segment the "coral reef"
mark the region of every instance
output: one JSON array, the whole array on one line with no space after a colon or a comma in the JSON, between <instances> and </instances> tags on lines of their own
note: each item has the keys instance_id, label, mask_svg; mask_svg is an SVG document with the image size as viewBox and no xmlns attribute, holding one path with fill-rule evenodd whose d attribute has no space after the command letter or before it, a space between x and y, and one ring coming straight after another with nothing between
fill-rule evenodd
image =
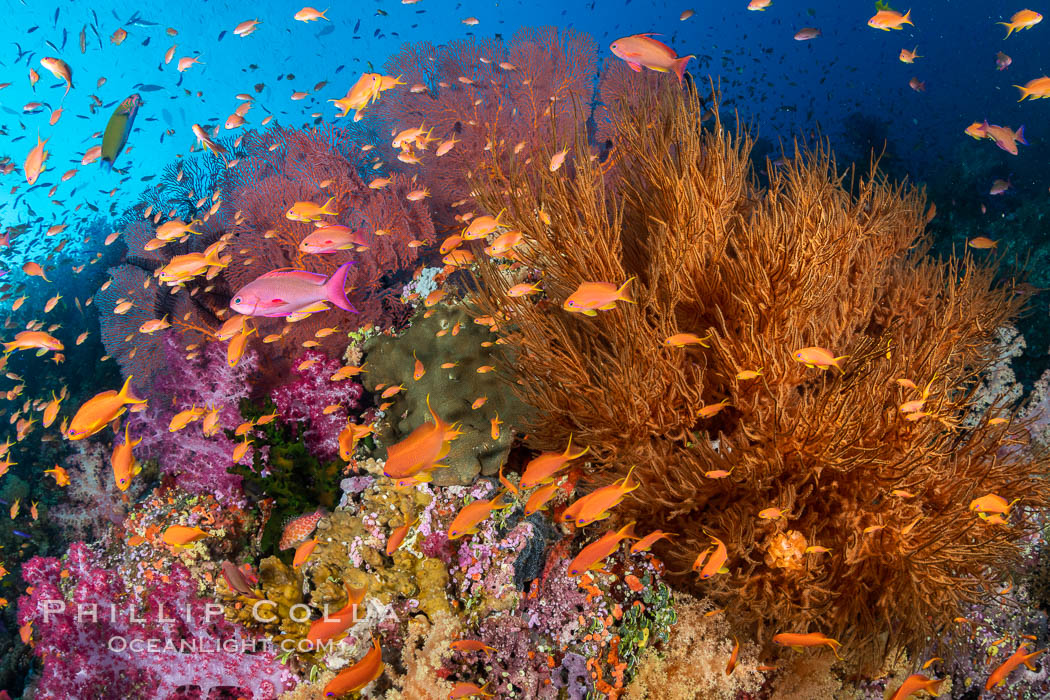
<instances>
[{"instance_id":1,"label":"coral reef","mask_svg":"<svg viewBox=\"0 0 1050 700\"><path fill-rule=\"evenodd\" d=\"M366 341L363 347L369 371L363 376L365 388L378 394L389 387L404 387L388 398L387 419L380 422L378 438L389 447L431 418L427 405L444 421L458 425L464 434L452 442L451 453L442 461L450 467L434 471L435 484L470 484L479 474L494 475L507 456L516 431L523 422L525 407L507 387L507 377L491 371L497 364L512 365L501 348L491 343L496 338L485 325L476 323L461 305L439 304L416 316L408 329L398 336L378 335Z\"/></svg>"},{"instance_id":2,"label":"coral reef","mask_svg":"<svg viewBox=\"0 0 1050 700\"><path fill-rule=\"evenodd\" d=\"M617 113L616 166L609 184L604 165L577 158L574 178L549 170L543 157L476 178L480 201L489 213L506 209L505 224L524 234L516 256L540 274L544 298L512 296L496 265L481 257L478 302L486 316L509 319L499 329L517 353L505 371L528 377L515 391L538 412L528 430L533 447L560 450L569 440L591 449L590 466L601 486L632 472L642 488L618 508L624 517L680 535L674 543L656 546L674 579L726 604L729 617L757 625L763 643L776 631L820 631L843 642L843 652L860 668L878 667L888 649L903 647L915 653L981 595L988 572L1018 559L1018 539L1034 527L1025 509L1014 509L1006 523L992 527L968 509L973 498L990 492L1036 509L1050 503L1047 457L1019 451L999 460L1001 446L1020 439L1010 424L986 419L970 430L957 424L972 408L973 382L992 355L992 332L1015 314L1019 305L1009 290L993 285L994 271L969 259L927 259L921 231L931 215L920 193L888 185L873 171L846 191L825 152L798 153L771 176L768 190L756 190L750 177L747 134L729 135L716 115L710 129L697 129L704 109L695 94L667 87L642 111L625 102ZM584 282L626 283L630 300L590 317L559 308ZM697 581L690 568L715 536L726 543L728 574ZM794 354L814 346L848 357L829 371L806 367ZM705 343L675 348L666 340L679 332L706 338ZM921 411L909 418L900 407L916 399ZM760 511L779 508L776 518L762 519Z\"/></svg>"}]
</instances>

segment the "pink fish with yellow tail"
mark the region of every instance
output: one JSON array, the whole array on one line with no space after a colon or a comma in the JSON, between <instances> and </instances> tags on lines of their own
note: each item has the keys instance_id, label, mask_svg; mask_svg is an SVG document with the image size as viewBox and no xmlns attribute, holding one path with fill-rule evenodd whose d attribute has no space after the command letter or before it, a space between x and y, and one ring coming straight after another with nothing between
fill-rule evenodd
<instances>
[{"instance_id":1,"label":"pink fish with yellow tail","mask_svg":"<svg viewBox=\"0 0 1050 700\"><path fill-rule=\"evenodd\" d=\"M339 308L349 312L358 313L346 297L345 289L346 277L353 261L342 264L328 279L324 275L291 268L281 268L264 274L237 291L230 303L230 308L237 313L253 316L276 317L301 316L328 309L326 302L330 302Z\"/></svg>"},{"instance_id":2,"label":"pink fish with yellow tail","mask_svg":"<svg viewBox=\"0 0 1050 700\"><path fill-rule=\"evenodd\" d=\"M652 38L653 34L639 34L615 40L610 46L612 53L626 62L635 72L640 72L643 66L652 70L660 72L673 72L681 84L687 63L695 55L690 55L679 57L674 50L659 41Z\"/></svg>"},{"instance_id":3,"label":"pink fish with yellow tail","mask_svg":"<svg viewBox=\"0 0 1050 700\"><path fill-rule=\"evenodd\" d=\"M299 250L305 253L314 254L326 254L344 250L349 250L369 245L364 232L360 230L355 230L343 225L331 225L316 229L300 242Z\"/></svg>"}]
</instances>

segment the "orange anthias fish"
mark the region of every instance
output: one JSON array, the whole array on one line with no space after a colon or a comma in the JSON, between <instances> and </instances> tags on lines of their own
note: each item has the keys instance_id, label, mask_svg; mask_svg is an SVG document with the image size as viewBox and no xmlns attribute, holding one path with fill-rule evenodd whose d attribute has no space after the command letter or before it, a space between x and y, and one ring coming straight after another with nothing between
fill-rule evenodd
<instances>
[{"instance_id":1,"label":"orange anthias fish","mask_svg":"<svg viewBox=\"0 0 1050 700\"><path fill-rule=\"evenodd\" d=\"M3 344L5 354L13 352L16 350L25 349L48 350L60 352L64 349L63 344L57 338L43 331L22 331L17 333L14 340Z\"/></svg>"},{"instance_id":2,"label":"orange anthias fish","mask_svg":"<svg viewBox=\"0 0 1050 700\"><path fill-rule=\"evenodd\" d=\"M582 313L589 316L595 316L598 310L614 310L616 301L636 303L625 295L627 285L635 278L631 277L619 288L610 283L602 282L584 282L567 298L563 305L563 309L572 313Z\"/></svg>"},{"instance_id":3,"label":"orange anthias fish","mask_svg":"<svg viewBox=\"0 0 1050 700\"><path fill-rule=\"evenodd\" d=\"M584 547L568 566L568 576L573 577L580 576L588 571L600 568L606 558L612 554L624 539L638 539L634 532L634 522L632 521L617 531L608 531L597 540Z\"/></svg>"},{"instance_id":4,"label":"orange anthias fish","mask_svg":"<svg viewBox=\"0 0 1050 700\"><path fill-rule=\"evenodd\" d=\"M300 242L299 250L306 253L315 254L328 254L343 250L349 250L368 245L364 230L357 230L341 225L331 225L316 229Z\"/></svg>"},{"instance_id":5,"label":"orange anthias fish","mask_svg":"<svg viewBox=\"0 0 1050 700\"><path fill-rule=\"evenodd\" d=\"M45 168L44 164L50 153L43 148L50 139L41 140L38 134L38 143L29 153L24 163L24 170L27 181L30 185L34 185L40 174Z\"/></svg>"},{"instance_id":6,"label":"orange anthias fish","mask_svg":"<svg viewBox=\"0 0 1050 700\"><path fill-rule=\"evenodd\" d=\"M57 486L63 487L69 485L70 479L65 469L56 465L53 469L44 470L44 473L49 473L53 475Z\"/></svg>"},{"instance_id":7,"label":"orange anthias fish","mask_svg":"<svg viewBox=\"0 0 1050 700\"><path fill-rule=\"evenodd\" d=\"M922 674L913 674L906 678L902 685L895 691L889 700L905 700L920 691L925 691L933 696L937 696L940 691L940 686L947 678L936 679L932 679Z\"/></svg>"},{"instance_id":8,"label":"orange anthias fish","mask_svg":"<svg viewBox=\"0 0 1050 700\"><path fill-rule=\"evenodd\" d=\"M917 52L917 45L916 48L910 51L906 49L902 49L899 55L899 61L906 63L913 63L916 58L922 57Z\"/></svg>"},{"instance_id":9,"label":"orange anthias fish","mask_svg":"<svg viewBox=\"0 0 1050 700\"><path fill-rule=\"evenodd\" d=\"M556 494L559 486L558 482L552 480L550 483L544 485L537 489L530 495L524 507L523 513L526 517L537 511L542 509Z\"/></svg>"},{"instance_id":10,"label":"orange anthias fish","mask_svg":"<svg viewBox=\"0 0 1050 700\"><path fill-rule=\"evenodd\" d=\"M821 347L812 346L800 349L793 353L793 358L811 368L819 367L820 369L825 370L829 367L833 366L841 372L843 372L838 362L848 357L848 355L834 357L831 352Z\"/></svg>"},{"instance_id":11,"label":"orange anthias fish","mask_svg":"<svg viewBox=\"0 0 1050 700\"><path fill-rule=\"evenodd\" d=\"M314 531L318 523L325 514L324 509L320 508L315 511L290 520L285 526L278 546L279 550L284 550L292 547L306 540Z\"/></svg>"},{"instance_id":12,"label":"orange anthias fish","mask_svg":"<svg viewBox=\"0 0 1050 700\"><path fill-rule=\"evenodd\" d=\"M826 645L835 653L836 657L841 659L838 654L838 648L841 643L820 633L779 633L773 637L772 641L777 644L785 646L789 646L797 650L800 650L805 647L810 647Z\"/></svg>"},{"instance_id":13,"label":"orange anthias fish","mask_svg":"<svg viewBox=\"0 0 1050 700\"><path fill-rule=\"evenodd\" d=\"M297 569L305 563L316 547L318 543L317 539L312 539L298 545L294 554L292 566Z\"/></svg>"},{"instance_id":14,"label":"orange anthias fish","mask_svg":"<svg viewBox=\"0 0 1050 700\"><path fill-rule=\"evenodd\" d=\"M486 697L494 697L494 694L487 691L488 683L478 687L475 683L465 682L457 682L449 694L447 700L457 700L462 698L466 698L479 696Z\"/></svg>"},{"instance_id":15,"label":"orange anthias fish","mask_svg":"<svg viewBox=\"0 0 1050 700\"><path fill-rule=\"evenodd\" d=\"M319 11L312 7L306 6L294 14L294 19L304 22L310 22L322 19L330 21L326 16L327 9L323 11Z\"/></svg>"},{"instance_id":16,"label":"orange anthias fish","mask_svg":"<svg viewBox=\"0 0 1050 700\"><path fill-rule=\"evenodd\" d=\"M322 689L325 697L341 697L352 692L359 690L380 676L384 670L384 665L382 661L382 651L378 639L373 638L373 647L360 661L342 671Z\"/></svg>"},{"instance_id":17,"label":"orange anthias fish","mask_svg":"<svg viewBox=\"0 0 1050 700\"><path fill-rule=\"evenodd\" d=\"M643 66L652 70L660 72L673 72L681 84L688 61L696 56L690 55L679 57L674 50L662 43L652 38L652 34L639 34L618 39L610 45L610 49L613 54L625 61L636 72L640 72Z\"/></svg>"},{"instance_id":18,"label":"orange anthias fish","mask_svg":"<svg viewBox=\"0 0 1050 700\"><path fill-rule=\"evenodd\" d=\"M521 489L529 489L553 479L554 475L566 466L569 461L579 458L588 452L589 448L585 448L574 455L570 454L572 438L571 434L565 452L544 452L533 459L527 464L521 479L520 485Z\"/></svg>"},{"instance_id":19,"label":"orange anthias fish","mask_svg":"<svg viewBox=\"0 0 1050 700\"><path fill-rule=\"evenodd\" d=\"M393 530L388 538L385 548L385 551L388 556L392 556L395 551L400 548L410 529L412 527L420 521L417 517L415 520L406 523Z\"/></svg>"},{"instance_id":20,"label":"orange anthias fish","mask_svg":"<svg viewBox=\"0 0 1050 700\"><path fill-rule=\"evenodd\" d=\"M634 554L649 550L655 542L662 538L670 538L676 536L672 533L667 533L660 530L656 530L631 545L629 553Z\"/></svg>"},{"instance_id":21,"label":"orange anthias fish","mask_svg":"<svg viewBox=\"0 0 1050 700\"><path fill-rule=\"evenodd\" d=\"M1027 643L1021 643L1017 650L1002 664L995 669L989 677L985 685L985 690L990 690L998 684L1005 681L1008 676L1019 666L1023 664L1035 672L1036 668L1032 665L1031 661L1038 656L1044 653L1046 649L1036 651L1029 654L1025 654Z\"/></svg>"},{"instance_id":22,"label":"orange anthias fish","mask_svg":"<svg viewBox=\"0 0 1050 700\"><path fill-rule=\"evenodd\" d=\"M728 573L728 569L725 566L728 556L727 548L723 541L716 537L711 536L714 544L713 552L711 546L698 556L692 568L699 573L701 579L707 579L712 577L718 573Z\"/></svg>"},{"instance_id":23,"label":"orange anthias fish","mask_svg":"<svg viewBox=\"0 0 1050 700\"><path fill-rule=\"evenodd\" d=\"M288 220L307 223L321 220L326 215L332 216L340 214L331 208L336 197L331 196L323 204L319 205L313 202L307 201L297 201L287 210L285 215Z\"/></svg>"},{"instance_id":24,"label":"orange anthias fish","mask_svg":"<svg viewBox=\"0 0 1050 700\"><path fill-rule=\"evenodd\" d=\"M481 523L488 518L493 510L505 508L513 505L503 500L506 492L502 491L490 500L481 500L475 501L463 507L449 525L448 536L450 540L455 540L467 534L476 534Z\"/></svg>"},{"instance_id":25,"label":"orange anthias fish","mask_svg":"<svg viewBox=\"0 0 1050 700\"><path fill-rule=\"evenodd\" d=\"M365 598L366 588L355 589L345 585L348 598L347 604L339 610L312 622L306 639L312 643L316 644L337 638L353 626L358 618L357 612L358 608Z\"/></svg>"},{"instance_id":26,"label":"orange anthias fish","mask_svg":"<svg viewBox=\"0 0 1050 700\"><path fill-rule=\"evenodd\" d=\"M40 64L57 78L65 81L66 85L65 96L72 87L72 71L69 65L64 61L58 58L50 57L45 57L40 60Z\"/></svg>"},{"instance_id":27,"label":"orange anthias fish","mask_svg":"<svg viewBox=\"0 0 1050 700\"><path fill-rule=\"evenodd\" d=\"M1019 31L1030 28L1042 21L1043 17L1037 12L1026 9L1018 12L1013 15L1010 22L997 22L997 24L1007 27L1007 33L1005 38L1007 38L1015 31Z\"/></svg>"},{"instance_id":28,"label":"orange anthias fish","mask_svg":"<svg viewBox=\"0 0 1050 700\"><path fill-rule=\"evenodd\" d=\"M1008 127L989 124L986 119L982 126L986 137L994 141L999 148L1013 155L1017 155L1018 151L1017 144L1028 145L1024 137L1024 126L1022 125L1016 132Z\"/></svg>"},{"instance_id":29,"label":"orange anthias fish","mask_svg":"<svg viewBox=\"0 0 1050 700\"><path fill-rule=\"evenodd\" d=\"M628 485L634 468L633 466L621 483L620 481L598 489L593 492L582 497L567 508L560 518L564 522L573 522L578 528L606 518L611 514L611 509L620 503L627 494L639 488L640 484Z\"/></svg>"},{"instance_id":30,"label":"orange anthias fish","mask_svg":"<svg viewBox=\"0 0 1050 700\"><path fill-rule=\"evenodd\" d=\"M387 449L387 460L384 467L384 475L394 479L403 479L414 478L419 481L421 476L427 478L433 469L444 467L440 462L451 450L451 441L457 438L460 433L454 426L441 420L430 406L428 394L427 403L433 422L427 422L418 427L404 439Z\"/></svg>"},{"instance_id":31,"label":"orange anthias fish","mask_svg":"<svg viewBox=\"0 0 1050 700\"><path fill-rule=\"evenodd\" d=\"M910 10L903 15L895 10L889 9L879 10L868 22L868 26L885 31L902 29L904 24L914 24L910 19Z\"/></svg>"},{"instance_id":32,"label":"orange anthias fish","mask_svg":"<svg viewBox=\"0 0 1050 700\"><path fill-rule=\"evenodd\" d=\"M1044 76L1030 81L1023 86L1019 85L1013 85L1021 91L1021 98L1017 101L1022 101L1027 98L1036 99L1043 99L1050 98L1050 77Z\"/></svg>"},{"instance_id":33,"label":"orange anthias fish","mask_svg":"<svg viewBox=\"0 0 1050 700\"><path fill-rule=\"evenodd\" d=\"M162 540L168 544L177 547L183 547L205 538L212 536L209 533L196 527L190 527L179 525L174 525L167 528L162 535Z\"/></svg>"},{"instance_id":34,"label":"orange anthias fish","mask_svg":"<svg viewBox=\"0 0 1050 700\"><path fill-rule=\"evenodd\" d=\"M78 440L83 439L100 431L108 424L125 412L128 405L145 405L148 401L136 397L131 393L130 384L133 376L129 375L122 388L118 391L109 390L98 394L83 404L71 420L65 435L69 440Z\"/></svg>"},{"instance_id":35,"label":"orange anthias fish","mask_svg":"<svg viewBox=\"0 0 1050 700\"><path fill-rule=\"evenodd\" d=\"M114 448L111 458L111 464L116 485L120 491L126 491L130 484L132 476L140 472L141 468L133 455L133 447L139 444L142 439L131 441L129 433L129 425L125 422L124 442Z\"/></svg>"}]
</instances>

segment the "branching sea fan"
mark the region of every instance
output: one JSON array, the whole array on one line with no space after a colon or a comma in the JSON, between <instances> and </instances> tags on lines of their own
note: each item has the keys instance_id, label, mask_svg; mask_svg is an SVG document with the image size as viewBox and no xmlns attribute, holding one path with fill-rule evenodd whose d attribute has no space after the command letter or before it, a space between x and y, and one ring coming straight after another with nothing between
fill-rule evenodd
<instances>
[{"instance_id":1,"label":"branching sea fan","mask_svg":"<svg viewBox=\"0 0 1050 700\"><path fill-rule=\"evenodd\" d=\"M1050 502L1047 459L1017 447L1024 434L1008 406L993 405L972 428L960 424L975 402L975 383L990 358L993 333L1019 311L1015 295L993 283L994 270L968 257L933 260L922 232L932 215L922 192L888 183L874 171L846 182L825 149L796 153L759 188L748 156L752 142L746 131L730 132L717 117L701 126L704 107L696 93L670 87L633 95L613 110L615 130L608 159L594 159L584 135L561 134L544 158L493 160L492 173L476 183L480 203L524 236L515 251L524 265L537 271L544 296L510 297L508 280L481 251L480 311L495 317L516 353L517 392L540 416L528 433L535 448L562 450L568 442L590 448L590 467L599 486L624 477L630 468L643 485L615 510L618 518L638 520L641 533L660 527L678 538L656 547L673 577L723 602L731 619L752 627L766 644L778 632L819 632L837 639L857 668L874 668L890 649L918 652L970 602L986 596L1018 557L1020 538L1034 527L1030 514ZM632 302L589 316L563 310L563 302L584 282L625 283ZM727 543L728 571L703 580L690 570L715 537ZM1016 503L1001 525L976 516L969 504L990 493ZM797 350L814 346L843 357L840 370L807 366L794 358ZM549 158L563 147L572 149L567 166L552 173ZM665 341L682 332L708 340L677 348Z\"/></svg>"}]
</instances>

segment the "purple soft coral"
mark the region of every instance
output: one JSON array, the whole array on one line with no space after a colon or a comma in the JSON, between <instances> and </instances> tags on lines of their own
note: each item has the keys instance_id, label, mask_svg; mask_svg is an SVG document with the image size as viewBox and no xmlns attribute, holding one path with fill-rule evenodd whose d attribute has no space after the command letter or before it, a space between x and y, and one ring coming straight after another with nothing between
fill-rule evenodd
<instances>
[{"instance_id":1,"label":"purple soft coral","mask_svg":"<svg viewBox=\"0 0 1050 700\"><path fill-rule=\"evenodd\" d=\"M287 422L306 423L302 435L308 449L319 459L332 459L339 454L338 436L345 425L349 412L357 408L363 392L361 384L349 381L332 381L331 377L342 367L341 363L316 350L309 350L295 361L295 371L299 379L274 390L271 397L276 405L281 419ZM334 410L325 414L325 409L330 406L339 406Z\"/></svg>"},{"instance_id":2,"label":"purple soft coral","mask_svg":"<svg viewBox=\"0 0 1050 700\"><path fill-rule=\"evenodd\" d=\"M235 429L243 420L238 407L239 401L248 395L249 385L247 379L257 366L258 356L254 351L246 353L236 367L231 368L226 361L224 344L209 343L198 358L189 360L170 337L165 344L167 372L154 383L149 409L132 417L131 435L143 439L137 456L157 459L162 472L173 475L178 485L189 493L199 494L210 493L224 503L243 505L244 499L241 490L242 477L228 472L236 444L222 431ZM170 420L178 411L195 408L218 410L219 431L207 438L203 435L201 422L195 422L174 433L169 431ZM250 455L242 461L250 464Z\"/></svg>"},{"instance_id":3,"label":"purple soft coral","mask_svg":"<svg viewBox=\"0 0 1050 700\"><path fill-rule=\"evenodd\" d=\"M248 638L242 629L224 620L221 605L197 597L197 585L184 565L175 564L163 581L158 577L141 585L130 585L115 571L102 567L99 555L82 542L72 544L65 561L37 556L23 565L23 576L32 593L19 599L18 621L23 625L31 623L35 654L43 660L43 671L33 696L41 700L96 697L171 698L180 686L197 686L205 696L212 687L236 687L256 700L273 699L293 683L271 649L250 655L244 651L264 648L264 641Z\"/></svg>"}]
</instances>

